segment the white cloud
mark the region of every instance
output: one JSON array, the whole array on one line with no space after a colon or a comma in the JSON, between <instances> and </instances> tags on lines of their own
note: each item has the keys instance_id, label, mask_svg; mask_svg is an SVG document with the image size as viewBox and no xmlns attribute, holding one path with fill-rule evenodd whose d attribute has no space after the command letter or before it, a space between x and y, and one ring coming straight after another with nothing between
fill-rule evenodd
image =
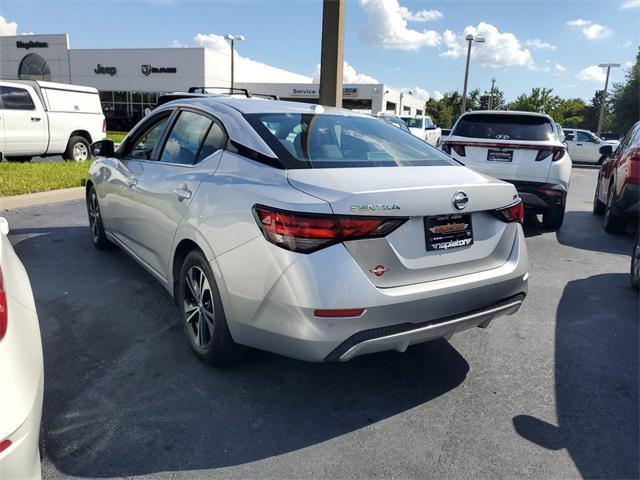
<instances>
[{"instance_id":1,"label":"white cloud","mask_svg":"<svg viewBox=\"0 0 640 480\"><path fill-rule=\"evenodd\" d=\"M344 61L343 68L343 83L376 84L382 83L375 78L369 75L357 72L355 68L351 65L348 62ZM319 83L320 73L320 64L317 64L315 68L314 75L313 83Z\"/></svg>"},{"instance_id":2,"label":"white cloud","mask_svg":"<svg viewBox=\"0 0 640 480\"><path fill-rule=\"evenodd\" d=\"M640 0L626 0L621 4L619 8L622 9L640 8Z\"/></svg>"},{"instance_id":3,"label":"white cloud","mask_svg":"<svg viewBox=\"0 0 640 480\"><path fill-rule=\"evenodd\" d=\"M578 19L567 22L567 26L578 27L582 27L581 31L583 35L587 38L591 40L604 38L610 36L613 32L607 26L595 23L590 20Z\"/></svg>"},{"instance_id":4,"label":"white cloud","mask_svg":"<svg viewBox=\"0 0 640 480\"><path fill-rule=\"evenodd\" d=\"M432 96L434 100L438 101L444 98L444 94L441 92L435 89Z\"/></svg>"},{"instance_id":5,"label":"white cloud","mask_svg":"<svg viewBox=\"0 0 640 480\"><path fill-rule=\"evenodd\" d=\"M0 16L0 36L9 36L16 35L17 29L17 22L10 22L6 20L3 16Z\"/></svg>"},{"instance_id":6,"label":"white cloud","mask_svg":"<svg viewBox=\"0 0 640 480\"><path fill-rule=\"evenodd\" d=\"M467 26L462 34L458 35L448 30L443 33L443 40L448 49L439 56L455 58L466 54L466 48L467 42L464 38L469 34L485 38L485 43L473 45L472 60L478 62L484 66L498 67L503 66L533 66L533 60L529 50L523 48L519 40L513 33L501 32L494 26L482 21L477 27Z\"/></svg>"},{"instance_id":7,"label":"white cloud","mask_svg":"<svg viewBox=\"0 0 640 480\"><path fill-rule=\"evenodd\" d=\"M590 25L592 22L588 20L581 19L577 19L575 20L569 21L566 23L568 26L579 27Z\"/></svg>"},{"instance_id":8,"label":"white cloud","mask_svg":"<svg viewBox=\"0 0 640 480\"><path fill-rule=\"evenodd\" d=\"M409 88L401 88L400 90L406 93L408 93L416 97L423 99L424 101L428 101L431 97L431 96L428 91L420 87L415 86L417 87Z\"/></svg>"},{"instance_id":9,"label":"white cloud","mask_svg":"<svg viewBox=\"0 0 640 480\"><path fill-rule=\"evenodd\" d=\"M400 6L400 13L403 19L414 22L426 22L438 20L444 17L441 11L435 10L422 10L415 12L411 12L408 8Z\"/></svg>"},{"instance_id":10,"label":"white cloud","mask_svg":"<svg viewBox=\"0 0 640 480\"><path fill-rule=\"evenodd\" d=\"M236 48L234 59L235 61L235 76L237 82L289 83L312 83L312 78L267 65L239 55ZM213 50L218 54L230 57L231 53L229 43L223 36L215 34L206 34L198 33L193 39L195 46L204 47Z\"/></svg>"},{"instance_id":11,"label":"white cloud","mask_svg":"<svg viewBox=\"0 0 640 480\"><path fill-rule=\"evenodd\" d=\"M624 65L626 69L627 68L632 68L634 64L634 62L632 61L626 61Z\"/></svg>"},{"instance_id":12,"label":"white cloud","mask_svg":"<svg viewBox=\"0 0 640 480\"><path fill-rule=\"evenodd\" d=\"M585 68L579 72L576 76L577 79L581 81L599 83L604 83L605 81L606 75L602 68L601 68L596 65L592 65Z\"/></svg>"},{"instance_id":13,"label":"white cloud","mask_svg":"<svg viewBox=\"0 0 640 480\"><path fill-rule=\"evenodd\" d=\"M556 71L561 72L562 72L566 71L566 67L558 63L555 63L554 67Z\"/></svg>"},{"instance_id":14,"label":"white cloud","mask_svg":"<svg viewBox=\"0 0 640 480\"><path fill-rule=\"evenodd\" d=\"M409 17L414 21L426 21L427 17L435 15L425 10L413 13L399 4L398 0L360 0L360 4L368 17L368 21L361 33L365 41L371 44L380 45L387 48L406 50L416 50L426 46L435 46L439 44L441 39L440 34L433 30L424 30L420 31L408 28L407 21Z\"/></svg>"},{"instance_id":15,"label":"white cloud","mask_svg":"<svg viewBox=\"0 0 640 480\"><path fill-rule=\"evenodd\" d=\"M170 45L171 48L186 48L187 46L186 44L178 40L173 40Z\"/></svg>"},{"instance_id":16,"label":"white cloud","mask_svg":"<svg viewBox=\"0 0 640 480\"><path fill-rule=\"evenodd\" d=\"M594 24L591 25L582 29L582 32L585 37L589 39L598 39L608 37L613 32L609 28L603 25L598 24Z\"/></svg>"},{"instance_id":17,"label":"white cloud","mask_svg":"<svg viewBox=\"0 0 640 480\"><path fill-rule=\"evenodd\" d=\"M525 45L535 49L543 49L556 50L557 48L555 45L548 43L536 38L528 40L525 41Z\"/></svg>"}]
</instances>

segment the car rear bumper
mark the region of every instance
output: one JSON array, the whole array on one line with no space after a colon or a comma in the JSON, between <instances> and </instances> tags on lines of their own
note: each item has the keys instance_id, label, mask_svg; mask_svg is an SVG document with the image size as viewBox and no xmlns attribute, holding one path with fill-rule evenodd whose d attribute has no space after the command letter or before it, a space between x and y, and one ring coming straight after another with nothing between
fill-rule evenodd
<instances>
[{"instance_id":1,"label":"car rear bumper","mask_svg":"<svg viewBox=\"0 0 640 480\"><path fill-rule=\"evenodd\" d=\"M526 182L510 181L515 187L522 200L526 210L530 212L541 213L545 212L550 207L564 205L566 201L567 189L562 185L550 183Z\"/></svg>"},{"instance_id":2,"label":"car rear bumper","mask_svg":"<svg viewBox=\"0 0 640 480\"><path fill-rule=\"evenodd\" d=\"M0 478L5 479L41 479L41 466L39 448L39 438L43 399L43 376L41 372L35 399L27 416L16 430L6 437L0 440L9 440L13 443L0 454Z\"/></svg>"},{"instance_id":3,"label":"car rear bumper","mask_svg":"<svg viewBox=\"0 0 640 480\"><path fill-rule=\"evenodd\" d=\"M490 306L478 309L462 314L424 322L418 324L408 323L401 324L358 332L341 344L326 357L326 361L346 361L359 355L389 350L395 350L403 352L411 345L442 337L448 338L455 333L474 327L487 325L493 319L503 315L511 315L518 311L527 294L521 293Z\"/></svg>"},{"instance_id":4,"label":"car rear bumper","mask_svg":"<svg viewBox=\"0 0 640 480\"><path fill-rule=\"evenodd\" d=\"M254 244L217 258L218 265L225 274L223 302L232 336L238 343L307 361L346 360L363 354L393 349L403 351L410 345L441 337L447 337L461 330L486 323L495 317L516 312L527 291L528 261L523 232L519 226L508 260L499 267L466 275L399 287L379 288L373 285L343 245L335 245L310 255L300 256L298 261L288 266L273 284L268 286L263 299L248 294L255 291L246 272L229 273L238 262L259 261L270 256ZM323 318L315 316L315 309L348 309L361 308L365 311L357 317ZM511 305L500 303L518 297ZM272 268L264 265L266 273ZM262 237L256 240L267 243ZM278 248L267 244L267 248Z\"/></svg>"}]
</instances>

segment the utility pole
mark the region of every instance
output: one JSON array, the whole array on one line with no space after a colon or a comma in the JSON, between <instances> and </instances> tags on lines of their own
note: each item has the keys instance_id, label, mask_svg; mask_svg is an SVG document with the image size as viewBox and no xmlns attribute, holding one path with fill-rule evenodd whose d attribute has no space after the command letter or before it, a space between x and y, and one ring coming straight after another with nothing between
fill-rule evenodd
<instances>
[{"instance_id":1,"label":"utility pole","mask_svg":"<svg viewBox=\"0 0 640 480\"><path fill-rule=\"evenodd\" d=\"M322 105L342 107L344 43L345 0L323 0L322 33L320 87L319 103Z\"/></svg>"},{"instance_id":2,"label":"utility pole","mask_svg":"<svg viewBox=\"0 0 640 480\"><path fill-rule=\"evenodd\" d=\"M620 63L602 63L597 66L603 68L607 67L607 70L604 89L602 93L601 99L601 103L598 121L596 135L599 137L601 134L604 112L606 98L608 87L610 72L611 67L620 67Z\"/></svg>"},{"instance_id":3,"label":"utility pole","mask_svg":"<svg viewBox=\"0 0 640 480\"><path fill-rule=\"evenodd\" d=\"M485 41L484 37L475 37L475 39L473 35L469 34L464 38L468 42L468 46L466 62L462 100L461 107L461 114L464 114L466 110L466 103L467 89L469 68L471 52L472 45L474 41L474 39L476 43L484 43Z\"/></svg>"},{"instance_id":4,"label":"utility pole","mask_svg":"<svg viewBox=\"0 0 640 480\"><path fill-rule=\"evenodd\" d=\"M488 110L493 110L493 103L495 88L495 84L496 80L497 79L493 78L491 79L492 83L489 100L488 105Z\"/></svg>"},{"instance_id":5,"label":"utility pole","mask_svg":"<svg viewBox=\"0 0 640 480\"><path fill-rule=\"evenodd\" d=\"M242 35L236 35L228 34L224 37L230 41L231 51L231 80L230 84L231 88L231 93L233 93L234 83L234 64L235 50L234 41L242 41L246 38Z\"/></svg>"}]
</instances>

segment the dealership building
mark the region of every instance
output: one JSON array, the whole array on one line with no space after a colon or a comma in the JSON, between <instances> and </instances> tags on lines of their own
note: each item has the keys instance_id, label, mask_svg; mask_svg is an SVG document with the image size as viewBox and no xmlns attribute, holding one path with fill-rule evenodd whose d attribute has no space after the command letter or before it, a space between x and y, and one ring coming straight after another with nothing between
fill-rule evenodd
<instances>
[{"instance_id":1,"label":"dealership building","mask_svg":"<svg viewBox=\"0 0 640 480\"><path fill-rule=\"evenodd\" d=\"M156 105L158 96L166 92L185 91L190 87L230 87L230 54L204 47L186 48L126 48L104 49L70 49L68 34L0 36L0 78L5 80L20 79L31 79L91 86L98 88L109 130L127 130ZM236 87L247 88L250 92L275 95L284 100L318 103L320 86L309 77L241 57L236 57L235 68ZM424 99L384 84L345 84L343 91L343 107L375 113L383 111L406 115L422 115L425 103Z\"/></svg>"}]
</instances>

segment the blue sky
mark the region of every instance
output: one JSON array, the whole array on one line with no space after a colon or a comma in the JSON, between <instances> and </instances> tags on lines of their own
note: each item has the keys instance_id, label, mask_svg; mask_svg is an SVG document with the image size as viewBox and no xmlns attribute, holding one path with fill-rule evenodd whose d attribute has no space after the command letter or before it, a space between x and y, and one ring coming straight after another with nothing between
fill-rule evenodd
<instances>
[{"instance_id":1,"label":"blue sky","mask_svg":"<svg viewBox=\"0 0 640 480\"><path fill-rule=\"evenodd\" d=\"M345 59L357 73L397 87L420 88L434 94L462 88L465 55L463 47L465 31L478 32L486 37L488 42L473 49L469 88L489 89L492 76L509 99L536 86L550 87L561 96L591 98L596 89L602 88L602 73L594 65L603 62L629 62L634 59L640 40L640 0L594 1L460 1L348 0L346 11ZM272 1L198 1L176 0L100 1L61 1L1 0L0 13L5 22L16 22L17 33L69 33L72 48L165 47L175 43L194 47L196 34L243 33L247 39L237 47L240 55L309 76L313 75L320 58L322 0ZM623 68L612 71L612 82L623 80Z\"/></svg>"}]
</instances>

